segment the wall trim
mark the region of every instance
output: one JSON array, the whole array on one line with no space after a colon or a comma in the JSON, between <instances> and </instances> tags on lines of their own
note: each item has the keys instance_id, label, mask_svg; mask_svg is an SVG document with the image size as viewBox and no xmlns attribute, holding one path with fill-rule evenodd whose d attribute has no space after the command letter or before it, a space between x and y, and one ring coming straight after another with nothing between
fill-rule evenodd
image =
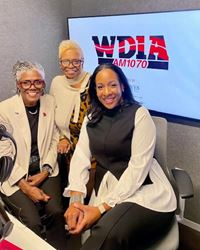
<instances>
[{"instance_id":1,"label":"wall trim","mask_svg":"<svg viewBox=\"0 0 200 250\"><path fill-rule=\"evenodd\" d=\"M192 221L185 218L184 218L180 221L178 222L193 229L199 232L200 232L200 224L198 224Z\"/></svg>"}]
</instances>

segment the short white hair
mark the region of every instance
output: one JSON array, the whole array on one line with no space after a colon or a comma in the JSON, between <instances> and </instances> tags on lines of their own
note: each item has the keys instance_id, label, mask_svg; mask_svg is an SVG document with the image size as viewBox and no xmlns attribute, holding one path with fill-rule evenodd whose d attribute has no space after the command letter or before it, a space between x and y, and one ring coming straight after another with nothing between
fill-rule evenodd
<instances>
[{"instance_id":1,"label":"short white hair","mask_svg":"<svg viewBox=\"0 0 200 250\"><path fill-rule=\"evenodd\" d=\"M30 70L34 70L38 71L38 72L42 77L43 81L45 78L45 74L44 69L41 64L37 63L38 62L33 63L29 61L17 61L17 62L13 67L13 75L16 81L18 82L20 80L22 73L23 73Z\"/></svg>"},{"instance_id":2,"label":"short white hair","mask_svg":"<svg viewBox=\"0 0 200 250\"><path fill-rule=\"evenodd\" d=\"M80 52L82 59L84 59L84 57L83 52L81 48L75 41L71 40L63 40L59 45L58 55L60 60L62 56L67 50L74 49Z\"/></svg>"}]
</instances>

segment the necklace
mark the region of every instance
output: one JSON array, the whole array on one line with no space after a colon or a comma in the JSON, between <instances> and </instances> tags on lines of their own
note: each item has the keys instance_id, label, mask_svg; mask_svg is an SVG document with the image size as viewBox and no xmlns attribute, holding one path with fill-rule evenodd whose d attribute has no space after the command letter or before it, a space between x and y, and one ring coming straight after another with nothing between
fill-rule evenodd
<instances>
[{"instance_id":1,"label":"necklace","mask_svg":"<svg viewBox=\"0 0 200 250\"><path fill-rule=\"evenodd\" d=\"M28 107L24 107L26 108L26 112L32 115L34 115L38 114L38 113L39 110L40 106L39 100L36 105Z\"/></svg>"},{"instance_id":2,"label":"necklace","mask_svg":"<svg viewBox=\"0 0 200 250\"><path fill-rule=\"evenodd\" d=\"M36 111L32 111L28 110L28 114L29 113L32 115L34 115L38 113L38 109L34 110Z\"/></svg>"}]
</instances>

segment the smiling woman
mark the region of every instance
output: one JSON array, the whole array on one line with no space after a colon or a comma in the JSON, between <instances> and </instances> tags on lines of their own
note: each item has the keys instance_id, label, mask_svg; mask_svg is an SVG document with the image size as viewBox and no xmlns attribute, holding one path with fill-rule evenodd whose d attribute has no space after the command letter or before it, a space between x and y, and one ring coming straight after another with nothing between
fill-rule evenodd
<instances>
[{"instance_id":1,"label":"smiling woman","mask_svg":"<svg viewBox=\"0 0 200 250\"><path fill-rule=\"evenodd\" d=\"M45 83L43 78L42 80L42 76L37 70L33 69L31 70L29 70L22 73L20 78L18 82L17 80L17 87L19 91L20 92L25 105L26 106L32 106L36 105L40 97L43 93L45 87Z\"/></svg>"},{"instance_id":2,"label":"smiling woman","mask_svg":"<svg viewBox=\"0 0 200 250\"><path fill-rule=\"evenodd\" d=\"M71 161L69 177L69 184L64 193L68 197L70 197L70 205L64 214L70 234L77 234L83 232L88 228L90 231L89 238L84 243L81 250L106 250L145 249L149 248L152 243L158 239L165 230L169 230L176 206L176 199L172 188L160 166L154 157L154 151L156 135L155 126L148 111L134 100L126 77L121 69L117 66L113 64L101 64L95 69L90 81L89 93L91 100L90 108L82 126L80 138ZM86 185L91 165L90 160L90 156L94 156L97 162L95 176L94 188L88 205L83 205L83 199L86 195ZM159 189L159 193L154 191Z\"/></svg>"},{"instance_id":3,"label":"smiling woman","mask_svg":"<svg viewBox=\"0 0 200 250\"><path fill-rule=\"evenodd\" d=\"M103 71L99 72L99 73L96 78L96 88L97 96L99 100L107 109L111 109L118 105L122 100L122 93L124 90L124 88L122 84L120 83L116 73L110 69L106 69Z\"/></svg>"},{"instance_id":4,"label":"smiling woman","mask_svg":"<svg viewBox=\"0 0 200 250\"><path fill-rule=\"evenodd\" d=\"M18 152L13 170L8 181L4 182L1 188L1 197L15 216L23 223L43 238L42 230L43 226L40 216L40 210L44 211L47 218L48 227L46 227L46 235L47 241L57 249L66 249L67 242L64 225L63 213L61 203L60 177L58 174L58 167L56 161L57 154L58 132L54 123L55 119L54 115L55 109L54 97L44 94L45 83L44 78L45 76L43 67L39 64L26 61L16 63L13 68L13 72L16 82L17 92L18 94L0 103L0 123L8 122L13 129L13 136L17 145ZM10 144L0 141L0 156L7 155L10 150Z\"/></svg>"},{"instance_id":5,"label":"smiling woman","mask_svg":"<svg viewBox=\"0 0 200 250\"><path fill-rule=\"evenodd\" d=\"M79 45L75 41L71 40L65 40L60 43L58 52L60 68L61 68L62 74L55 77L52 82L50 90L50 94L55 97L56 105L57 106L55 116L56 124L59 130L60 134L59 142L57 149L59 154L60 164L60 169L62 173L62 185L63 189L67 186L68 182L68 168L78 140L79 139L79 135L83 120L86 114L89 103L89 97L88 93L90 74L83 69L84 63L84 57L83 52ZM64 198L64 206L68 206L68 200ZM93 167L95 167L95 161L93 161Z\"/></svg>"}]
</instances>

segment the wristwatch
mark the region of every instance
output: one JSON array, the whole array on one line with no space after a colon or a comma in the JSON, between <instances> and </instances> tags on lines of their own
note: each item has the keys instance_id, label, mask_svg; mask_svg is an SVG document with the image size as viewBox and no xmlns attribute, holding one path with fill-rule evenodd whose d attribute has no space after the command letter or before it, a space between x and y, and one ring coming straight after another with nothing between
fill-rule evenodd
<instances>
[{"instance_id":1,"label":"wristwatch","mask_svg":"<svg viewBox=\"0 0 200 250\"><path fill-rule=\"evenodd\" d=\"M70 205L75 202L81 202L79 203L84 204L84 200L83 195L79 194L80 195L72 195L70 198L69 205Z\"/></svg>"},{"instance_id":2,"label":"wristwatch","mask_svg":"<svg viewBox=\"0 0 200 250\"><path fill-rule=\"evenodd\" d=\"M102 216L106 211L106 210L103 204L101 204L97 206Z\"/></svg>"},{"instance_id":3,"label":"wristwatch","mask_svg":"<svg viewBox=\"0 0 200 250\"><path fill-rule=\"evenodd\" d=\"M51 175L53 171L50 165L46 164L45 163L42 167L42 171L46 170L48 173L48 175Z\"/></svg>"}]
</instances>

